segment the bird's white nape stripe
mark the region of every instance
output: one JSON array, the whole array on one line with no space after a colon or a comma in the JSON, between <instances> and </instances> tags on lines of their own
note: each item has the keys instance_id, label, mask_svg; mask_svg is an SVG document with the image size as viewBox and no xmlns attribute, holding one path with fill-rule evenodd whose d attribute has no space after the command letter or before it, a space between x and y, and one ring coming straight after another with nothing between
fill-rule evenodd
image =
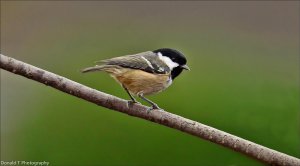
<instances>
[{"instance_id":1,"label":"bird's white nape stripe","mask_svg":"<svg viewBox=\"0 0 300 166\"><path fill-rule=\"evenodd\" d=\"M169 57L165 56L163 56L161 52L158 52L157 54L160 60L162 60L171 70L176 67L180 65L179 64L175 62L172 61Z\"/></svg>"},{"instance_id":2,"label":"bird's white nape stripe","mask_svg":"<svg viewBox=\"0 0 300 166\"><path fill-rule=\"evenodd\" d=\"M141 56L142 59L146 61L146 62L150 68L154 69L154 68L150 62L151 61L147 60L144 56Z\"/></svg>"}]
</instances>

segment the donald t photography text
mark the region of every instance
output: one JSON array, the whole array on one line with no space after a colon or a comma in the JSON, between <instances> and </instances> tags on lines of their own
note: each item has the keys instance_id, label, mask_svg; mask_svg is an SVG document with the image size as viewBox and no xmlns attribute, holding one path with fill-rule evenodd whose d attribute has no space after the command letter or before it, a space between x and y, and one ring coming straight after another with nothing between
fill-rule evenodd
<instances>
[{"instance_id":1,"label":"donald t photography text","mask_svg":"<svg viewBox=\"0 0 300 166\"><path fill-rule=\"evenodd\" d=\"M47 166L51 163L50 162L44 161L2 161L1 159L1 166Z\"/></svg>"}]
</instances>

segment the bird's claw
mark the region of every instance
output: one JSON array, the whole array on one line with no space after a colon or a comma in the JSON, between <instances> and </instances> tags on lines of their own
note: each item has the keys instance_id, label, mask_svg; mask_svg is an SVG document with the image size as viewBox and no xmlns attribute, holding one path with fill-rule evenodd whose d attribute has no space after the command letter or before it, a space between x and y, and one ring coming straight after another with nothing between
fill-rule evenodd
<instances>
[{"instance_id":1,"label":"bird's claw","mask_svg":"<svg viewBox=\"0 0 300 166\"><path fill-rule=\"evenodd\" d=\"M154 109L161 109L157 106L159 105L153 104L151 108Z\"/></svg>"},{"instance_id":2,"label":"bird's claw","mask_svg":"<svg viewBox=\"0 0 300 166\"><path fill-rule=\"evenodd\" d=\"M157 106L159 105L154 104L156 105L153 104L152 106L147 109L147 113L149 114L152 110L158 109L159 110L164 110L162 109L159 107Z\"/></svg>"},{"instance_id":3,"label":"bird's claw","mask_svg":"<svg viewBox=\"0 0 300 166\"><path fill-rule=\"evenodd\" d=\"M128 107L130 107L134 105L135 104L140 104L140 102L131 100L129 100L128 103Z\"/></svg>"}]
</instances>

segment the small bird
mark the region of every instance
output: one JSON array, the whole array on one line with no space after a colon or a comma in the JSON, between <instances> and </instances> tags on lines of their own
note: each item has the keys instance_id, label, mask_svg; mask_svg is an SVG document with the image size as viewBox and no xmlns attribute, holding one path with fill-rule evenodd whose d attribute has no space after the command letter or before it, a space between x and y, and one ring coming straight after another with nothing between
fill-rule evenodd
<instances>
[{"instance_id":1,"label":"small bird","mask_svg":"<svg viewBox=\"0 0 300 166\"><path fill-rule=\"evenodd\" d=\"M166 48L163 48L152 51L148 51L136 54L129 55L117 57L96 62L98 65L91 67L86 68L82 70L83 73L99 71L104 71L111 75L126 91L131 99L130 104L134 103L138 103L136 99L132 96L134 95L139 97L145 101L151 104L151 109L160 109L157 104L150 100L144 97L147 95L150 95L158 93L164 90L171 85L173 81L183 70L190 70L186 63L188 63L184 55L180 52L174 49Z\"/></svg>"}]
</instances>

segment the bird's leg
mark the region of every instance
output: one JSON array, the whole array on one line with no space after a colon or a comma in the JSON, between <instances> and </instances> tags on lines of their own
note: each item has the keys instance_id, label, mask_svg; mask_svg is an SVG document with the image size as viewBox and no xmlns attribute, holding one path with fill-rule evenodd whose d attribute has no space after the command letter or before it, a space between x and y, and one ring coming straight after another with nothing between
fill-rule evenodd
<instances>
[{"instance_id":1,"label":"bird's leg","mask_svg":"<svg viewBox=\"0 0 300 166\"><path fill-rule=\"evenodd\" d=\"M131 99L129 102L128 100L129 104L139 103L131 94L125 86L122 87L126 90L126 91L130 97Z\"/></svg>"},{"instance_id":2,"label":"bird's leg","mask_svg":"<svg viewBox=\"0 0 300 166\"><path fill-rule=\"evenodd\" d=\"M148 99L143 96L143 94L138 94L139 97L145 101L151 104L152 105L152 109L160 109L157 104ZM150 111L150 110L149 109L149 111Z\"/></svg>"}]
</instances>

